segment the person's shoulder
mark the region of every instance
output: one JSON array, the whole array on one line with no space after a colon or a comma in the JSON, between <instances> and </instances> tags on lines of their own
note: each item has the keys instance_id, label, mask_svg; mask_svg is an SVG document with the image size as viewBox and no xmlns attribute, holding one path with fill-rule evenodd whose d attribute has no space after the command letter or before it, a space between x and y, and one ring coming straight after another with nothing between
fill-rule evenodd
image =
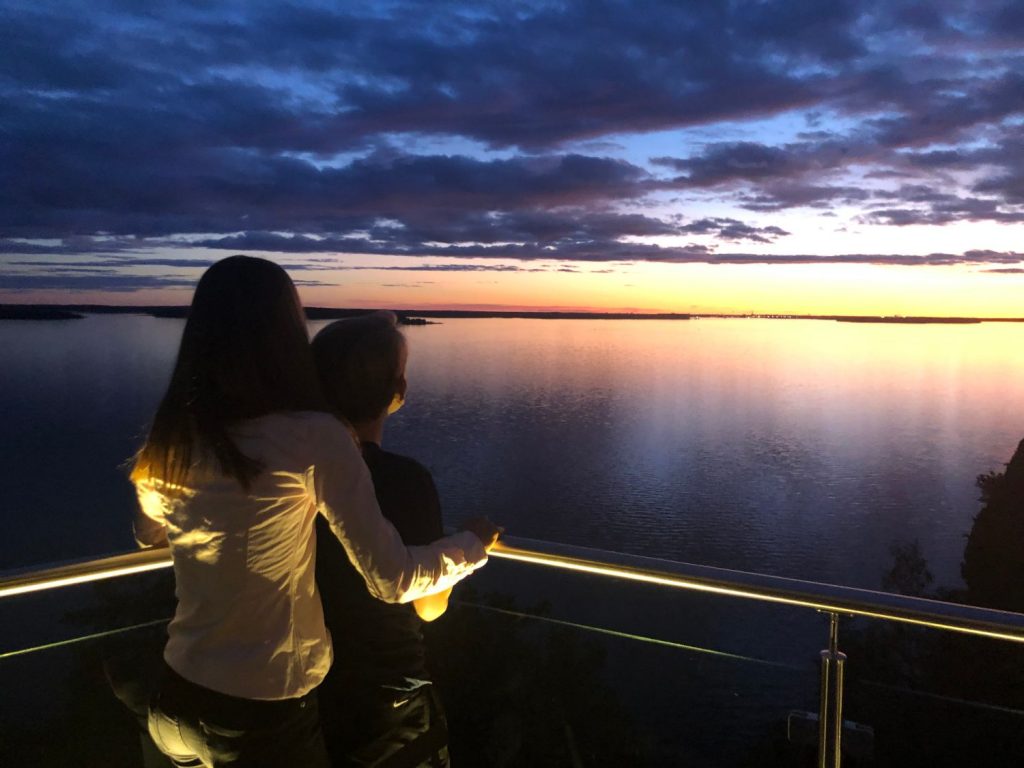
<instances>
[{"instance_id":1,"label":"person's shoulder","mask_svg":"<svg viewBox=\"0 0 1024 768\"><path fill-rule=\"evenodd\" d=\"M419 479L432 480L432 474L424 465L412 457L384 450L374 444L368 445L363 448L364 456L370 466L375 465L392 472Z\"/></svg>"},{"instance_id":2,"label":"person's shoulder","mask_svg":"<svg viewBox=\"0 0 1024 768\"><path fill-rule=\"evenodd\" d=\"M438 492L430 471L417 460L405 455L385 451L371 443L368 451L364 448L364 457L371 473L382 512L395 525L406 545L426 545L443 536L443 531Z\"/></svg>"},{"instance_id":3,"label":"person's shoulder","mask_svg":"<svg viewBox=\"0 0 1024 768\"><path fill-rule=\"evenodd\" d=\"M355 438L346 424L330 413L318 411L288 411L268 414L244 423L237 430L242 435L248 434L259 439L288 446L292 451L296 450L303 455L310 454L314 456L322 452L351 451L355 445Z\"/></svg>"},{"instance_id":4,"label":"person's shoulder","mask_svg":"<svg viewBox=\"0 0 1024 768\"><path fill-rule=\"evenodd\" d=\"M322 437L326 439L336 439L343 438L351 441L352 435L347 425L331 413L320 411L288 411L268 414L253 421L260 423L263 428L269 431L285 431L312 437Z\"/></svg>"}]
</instances>

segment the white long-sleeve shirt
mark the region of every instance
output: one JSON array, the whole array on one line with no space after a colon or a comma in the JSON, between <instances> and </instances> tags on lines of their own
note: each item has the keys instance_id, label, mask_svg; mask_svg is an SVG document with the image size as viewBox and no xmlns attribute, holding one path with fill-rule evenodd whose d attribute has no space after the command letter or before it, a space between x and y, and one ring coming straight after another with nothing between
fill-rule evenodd
<instances>
[{"instance_id":1,"label":"white long-sleeve shirt","mask_svg":"<svg viewBox=\"0 0 1024 768\"><path fill-rule=\"evenodd\" d=\"M142 514L135 533L141 542L154 539L166 529L174 565L178 603L164 655L168 664L185 679L219 692L248 699L282 699L304 695L321 682L331 665L332 652L314 576L315 549L314 516L323 514L372 594L387 602L407 602L448 588L487 561L484 549L476 534L463 532L423 547L406 547L394 527L380 514L370 475L352 438L341 424L327 413L276 413L248 421L232 432L242 453L262 462L264 469L246 493L235 480L215 475L170 495L158 479L135 482Z\"/></svg>"}]
</instances>

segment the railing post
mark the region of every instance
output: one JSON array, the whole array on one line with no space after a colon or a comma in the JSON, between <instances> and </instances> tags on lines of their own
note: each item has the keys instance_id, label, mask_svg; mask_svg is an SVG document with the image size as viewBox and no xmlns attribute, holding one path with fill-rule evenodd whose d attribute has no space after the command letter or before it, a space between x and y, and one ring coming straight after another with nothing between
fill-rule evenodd
<instances>
[{"instance_id":1,"label":"railing post","mask_svg":"<svg viewBox=\"0 0 1024 768\"><path fill-rule=\"evenodd\" d=\"M834 745L834 768L841 768L841 744L843 729L844 674L845 668L846 654L836 651L835 659L836 665L834 710L834 731L833 735Z\"/></svg>"},{"instance_id":2,"label":"railing post","mask_svg":"<svg viewBox=\"0 0 1024 768\"><path fill-rule=\"evenodd\" d=\"M829 639L828 648L820 652L821 664L821 684L819 706L819 723L818 764L819 768L829 768L829 751L832 754L831 768L841 768L841 742L843 726L842 712L843 708L845 662L847 656L838 650L838 633L839 615L834 612L829 612ZM831 672L834 662L835 668L834 683ZM828 737L831 725L831 739Z\"/></svg>"},{"instance_id":3,"label":"railing post","mask_svg":"<svg viewBox=\"0 0 1024 768\"><path fill-rule=\"evenodd\" d=\"M818 755L818 768L827 768L828 744L828 720L830 677L830 667L831 657L829 651L824 650L820 652L821 664L821 683L818 718L819 724Z\"/></svg>"}]
</instances>

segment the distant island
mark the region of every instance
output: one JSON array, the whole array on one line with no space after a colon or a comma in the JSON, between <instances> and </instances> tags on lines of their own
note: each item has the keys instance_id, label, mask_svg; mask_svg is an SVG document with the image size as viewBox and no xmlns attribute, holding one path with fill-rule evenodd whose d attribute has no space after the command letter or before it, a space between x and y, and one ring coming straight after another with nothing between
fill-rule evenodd
<instances>
[{"instance_id":1,"label":"distant island","mask_svg":"<svg viewBox=\"0 0 1024 768\"><path fill-rule=\"evenodd\" d=\"M71 320L82 319L84 315L67 309L38 305L0 305L0 320Z\"/></svg>"},{"instance_id":2,"label":"distant island","mask_svg":"<svg viewBox=\"0 0 1024 768\"><path fill-rule=\"evenodd\" d=\"M797 314L657 313L554 311L442 310L395 309L395 313L402 325L428 325L437 319L474 319L495 318L518 319L595 320L657 320L736 319L811 320L856 323L908 324L973 324L997 322L1024 322L1024 317L1010 318L907 316L804 315ZM78 319L87 314L144 314L159 318L180 319L186 317L189 308L185 306L122 306L81 304L65 305L44 305L0 304L0 320L61 320ZM308 320L332 320L364 315L378 310L349 308L305 307Z\"/></svg>"},{"instance_id":3,"label":"distant island","mask_svg":"<svg viewBox=\"0 0 1024 768\"><path fill-rule=\"evenodd\" d=\"M862 317L840 317L835 319L839 322L858 323L880 323L903 324L975 324L983 322L981 318L935 317L912 317L890 316L877 317L866 316Z\"/></svg>"}]
</instances>

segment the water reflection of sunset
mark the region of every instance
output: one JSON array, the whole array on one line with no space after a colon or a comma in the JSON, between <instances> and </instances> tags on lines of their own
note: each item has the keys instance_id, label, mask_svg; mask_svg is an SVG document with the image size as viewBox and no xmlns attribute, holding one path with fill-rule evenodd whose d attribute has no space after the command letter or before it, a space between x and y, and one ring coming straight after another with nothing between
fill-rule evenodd
<instances>
[{"instance_id":1,"label":"water reflection of sunset","mask_svg":"<svg viewBox=\"0 0 1024 768\"><path fill-rule=\"evenodd\" d=\"M1024 358L1005 354L1024 345L1024 326L1016 324L936 325L868 325L818 321L700 319L672 321L445 320L442 326L408 329L411 350L409 409L397 438L428 454L445 455L453 438L468 445L463 464L436 466L455 505L504 494L530 535L577 541L579 524L628 550L631 543L651 551L650 530L663 530L668 539L655 554L682 560L795 575L794 561L820 579L858 577L860 586L875 586L891 541L918 537L943 583L956 583L963 536L977 510L974 476L1005 463L1024 432L1024 421L1006 415L1024 413ZM479 481L495 467L502 467L502 480L485 492ZM579 517L566 511L583 503L588 507Z\"/></svg>"},{"instance_id":2,"label":"water reflection of sunset","mask_svg":"<svg viewBox=\"0 0 1024 768\"><path fill-rule=\"evenodd\" d=\"M978 508L974 478L1007 462L1024 431L1024 357L1007 352L1024 348L1024 324L876 325L755 319L650 321L444 320L439 324L405 329L410 346L408 405L389 422L387 440L395 449L423 459L437 477L450 523L485 509L519 535L643 553L694 562L875 587L893 540L917 537L941 583L956 584L963 539ZM179 320L100 315L69 323L0 323L4 370L12 371L0 387L11 444L44 447L75 474L97 485L86 502L52 493L52 480L32 450L9 458L11 504L42 509L65 529L125 532L115 511L131 501L117 467L137 446L138 431L165 386L181 327ZM19 545L26 557L51 551L50 527L44 526ZM87 502L90 515L75 514Z\"/></svg>"}]
</instances>

